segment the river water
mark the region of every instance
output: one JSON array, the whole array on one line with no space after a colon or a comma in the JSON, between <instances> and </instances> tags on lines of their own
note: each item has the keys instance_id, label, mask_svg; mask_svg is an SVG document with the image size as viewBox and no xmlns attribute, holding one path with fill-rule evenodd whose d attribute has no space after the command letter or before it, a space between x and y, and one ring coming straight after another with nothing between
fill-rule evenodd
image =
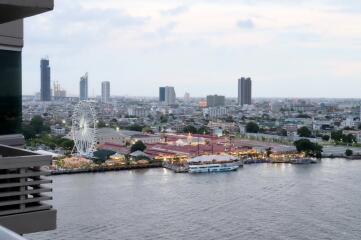
<instances>
[{"instance_id":1,"label":"river water","mask_svg":"<svg viewBox=\"0 0 361 240\"><path fill-rule=\"evenodd\" d=\"M177 174L164 169L155 169L72 175L54 176L54 199L52 203L58 211L58 227L56 231L27 235L26 238L40 240L57 240L70 239L79 240L172 239L190 239L201 240L224 239L267 240L285 239L306 240L312 239L357 240L361 239L361 161L349 161L341 159L324 159L321 164L312 165L266 164L248 165L236 172L192 175L188 174Z\"/></svg>"}]
</instances>

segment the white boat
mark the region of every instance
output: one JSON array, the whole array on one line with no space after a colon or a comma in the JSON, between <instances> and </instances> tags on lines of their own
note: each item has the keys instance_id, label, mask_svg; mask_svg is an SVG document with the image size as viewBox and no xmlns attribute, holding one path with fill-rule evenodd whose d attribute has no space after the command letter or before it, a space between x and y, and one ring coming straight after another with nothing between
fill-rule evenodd
<instances>
[{"instance_id":1,"label":"white boat","mask_svg":"<svg viewBox=\"0 0 361 240\"><path fill-rule=\"evenodd\" d=\"M238 169L242 165L241 161L237 158L227 155L204 155L206 156L202 156L191 159L188 162L188 169L189 173L204 173L221 172L225 172L234 171Z\"/></svg>"}]
</instances>

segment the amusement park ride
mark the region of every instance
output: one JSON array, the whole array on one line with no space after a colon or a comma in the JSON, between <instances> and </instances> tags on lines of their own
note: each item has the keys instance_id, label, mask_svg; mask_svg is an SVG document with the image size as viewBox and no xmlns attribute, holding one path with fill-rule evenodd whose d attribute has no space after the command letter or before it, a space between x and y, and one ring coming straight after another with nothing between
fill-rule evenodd
<instances>
[{"instance_id":1,"label":"amusement park ride","mask_svg":"<svg viewBox=\"0 0 361 240\"><path fill-rule=\"evenodd\" d=\"M87 101L80 101L75 107L72 118L72 135L74 142L74 147L73 152L76 152L78 156L85 157L92 157L95 150L96 144L96 114L91 102Z\"/></svg>"}]
</instances>

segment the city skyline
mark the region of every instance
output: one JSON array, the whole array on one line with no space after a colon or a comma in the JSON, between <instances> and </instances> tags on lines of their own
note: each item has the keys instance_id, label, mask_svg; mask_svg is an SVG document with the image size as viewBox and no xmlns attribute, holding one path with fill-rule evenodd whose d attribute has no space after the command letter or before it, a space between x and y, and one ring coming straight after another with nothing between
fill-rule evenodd
<instances>
[{"instance_id":1,"label":"city skyline","mask_svg":"<svg viewBox=\"0 0 361 240\"><path fill-rule=\"evenodd\" d=\"M102 81L106 80L113 83L114 95L157 96L156 86L174 85L179 93L189 92L193 96L203 96L215 92L230 97L237 97L237 92L234 80L243 75L254 78L254 97L359 97L361 64L358 41L361 31L358 27L361 22L359 2L354 1L332 2L320 0L309 2L303 1L296 4L292 2L266 1L231 1L227 2L205 1L199 2L190 0L185 2L176 1L148 3L144 1L105 1L101 3L91 0L86 2L65 0L57 3L57 7L52 13L34 17L31 24L25 31L27 44L24 49L24 94L33 94L38 91L34 84L39 80L38 61L42 56L47 55L51 58L53 80L59 81L70 96L78 94L72 86L83 72L90 71L92 76L89 86L89 93L99 93ZM99 30L103 32L102 37L95 33ZM201 14L203 20L198 19Z\"/></svg>"}]
</instances>

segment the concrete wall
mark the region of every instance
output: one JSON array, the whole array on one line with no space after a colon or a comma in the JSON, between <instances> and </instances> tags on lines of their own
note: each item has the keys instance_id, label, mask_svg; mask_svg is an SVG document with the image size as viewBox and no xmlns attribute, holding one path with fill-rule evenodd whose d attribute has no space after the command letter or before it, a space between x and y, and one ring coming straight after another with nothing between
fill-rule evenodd
<instances>
[{"instance_id":1,"label":"concrete wall","mask_svg":"<svg viewBox=\"0 0 361 240\"><path fill-rule=\"evenodd\" d=\"M0 49L5 50L15 50L20 51L23 46L23 20L18 20L4 24L0 24Z\"/></svg>"}]
</instances>

